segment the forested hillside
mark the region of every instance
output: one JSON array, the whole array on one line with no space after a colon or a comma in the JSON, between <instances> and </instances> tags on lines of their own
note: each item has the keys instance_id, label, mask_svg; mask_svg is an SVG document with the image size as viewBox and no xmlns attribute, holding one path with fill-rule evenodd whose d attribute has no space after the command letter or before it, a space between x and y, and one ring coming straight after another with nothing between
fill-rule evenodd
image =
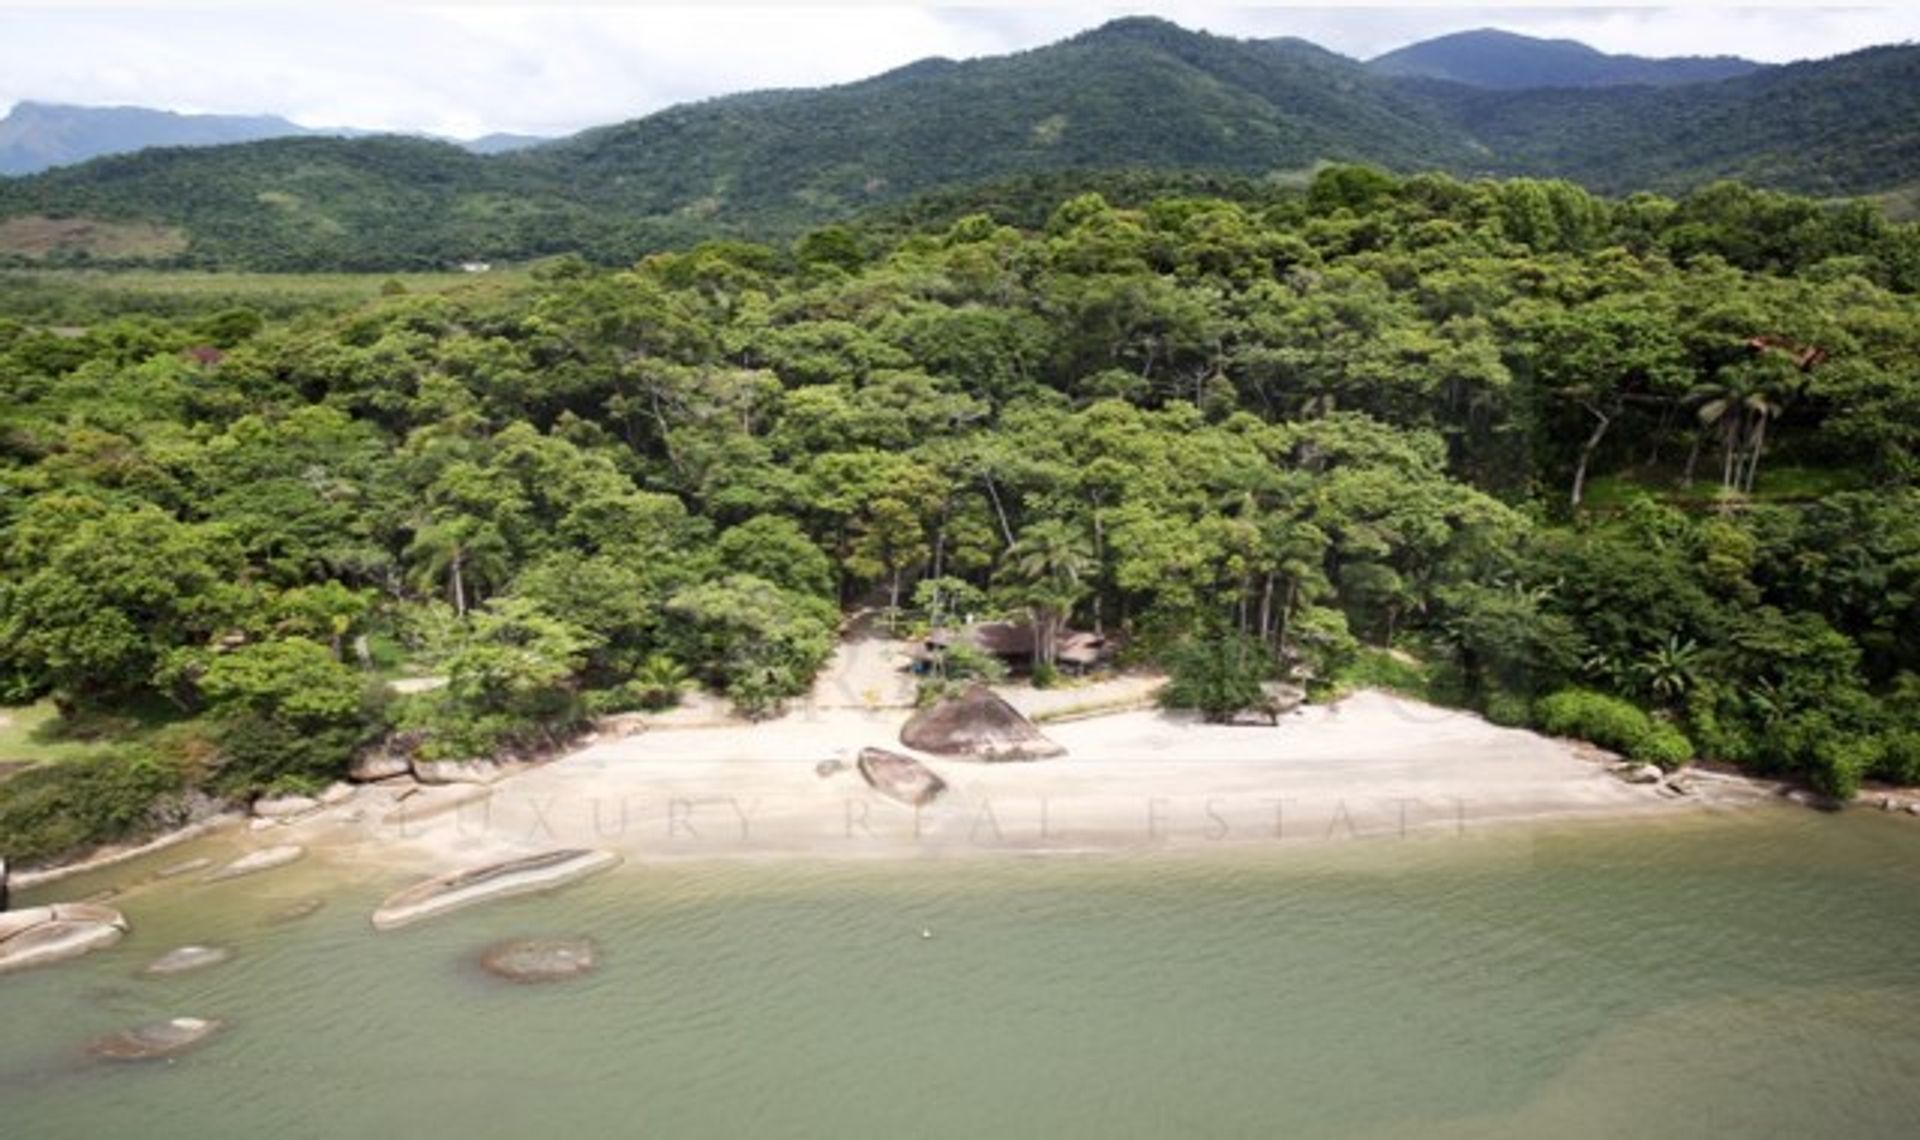
<instances>
[{"instance_id":1,"label":"forested hillside","mask_svg":"<svg viewBox=\"0 0 1920 1140\"><path fill-rule=\"evenodd\" d=\"M1393 78L1301 41L1236 40L1186 31L1161 20L1124 19L1034 52L959 62L931 59L858 83L816 90L760 92L683 106L521 153L484 158L422 140L278 140L230 147L147 151L0 183L0 264L130 264L271 270L443 268L468 259L516 259L574 250L603 265L713 237L788 238L810 226L992 182L1078 171L1185 173L1299 187L1319 163L1361 161L1395 170L1567 177L1607 193L1684 192L1725 176L1829 197L1899 192L1920 182L1920 47L1895 47L1668 89L1490 90L1426 78Z\"/></svg>"},{"instance_id":2,"label":"forested hillside","mask_svg":"<svg viewBox=\"0 0 1920 1140\"><path fill-rule=\"evenodd\" d=\"M1041 228L1022 232L979 214L917 229L819 230L788 247L718 242L607 273L561 258L518 287L429 296L396 293L347 314L269 322L241 309L181 321L123 317L72 336L9 323L0 334L0 686L11 703L51 694L63 715L48 732L104 740L103 751L0 781L0 845L24 860L166 819L188 786L232 797L332 779L357 748L401 728L430 755L467 756L548 747L600 712L667 702L693 680L760 714L800 695L832 647L840 607L864 599L923 622L957 609L1024 615L1122 634L1134 659L1250 663L1259 676L1304 675L1319 689L1383 677L1510 723L1541 723L1668 765L1698 754L1847 793L1864 778L1920 780L1920 440L1920 240L1870 214L1725 185L1679 203L1645 196L1613 206L1564 183L1471 184L1337 167L1300 197L1259 205L1186 195L1123 210L1092 194L1058 200ZM445 689L396 699L380 682L400 656L451 678Z\"/></svg>"}]
</instances>

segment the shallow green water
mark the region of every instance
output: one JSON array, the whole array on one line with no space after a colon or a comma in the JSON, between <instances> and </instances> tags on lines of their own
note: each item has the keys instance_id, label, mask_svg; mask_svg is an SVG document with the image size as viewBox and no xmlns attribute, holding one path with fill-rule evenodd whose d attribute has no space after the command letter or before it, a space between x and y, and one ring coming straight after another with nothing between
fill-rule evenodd
<instances>
[{"instance_id":1,"label":"shallow green water","mask_svg":"<svg viewBox=\"0 0 1920 1140\"><path fill-rule=\"evenodd\" d=\"M495 904L390 934L372 933L365 916L392 881L349 880L314 863L219 886L167 883L121 897L136 932L110 952L0 979L0 1134L10 1138L185 1137L973 1136L1914 1136L1920 1104L1920 826L1859 812L1836 819L1784 811L1727 820L1276 848L1221 858L991 858L933 863L697 863L625 868L557 895ZM599 939L605 965L590 978L538 988L497 983L473 965L479 947L506 936L581 933ZM177 1013L228 1019L225 1035L171 1064L116 1066L86 1062L79 1048L95 1034ZM157 981L135 977L146 960L189 940L234 944L240 957L206 972ZM262 927L262 915L318 890L327 907L291 926Z\"/></svg>"}]
</instances>

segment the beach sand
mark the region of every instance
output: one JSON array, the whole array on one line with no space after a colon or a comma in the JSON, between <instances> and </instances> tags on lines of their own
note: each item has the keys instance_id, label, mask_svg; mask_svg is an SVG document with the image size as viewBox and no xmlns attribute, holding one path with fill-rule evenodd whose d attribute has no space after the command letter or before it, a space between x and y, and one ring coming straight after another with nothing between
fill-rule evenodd
<instances>
[{"instance_id":1,"label":"beach sand","mask_svg":"<svg viewBox=\"0 0 1920 1140\"><path fill-rule=\"evenodd\" d=\"M325 857L430 871L561 846L615 850L633 861L713 857L925 857L1003 853L1176 850L1463 834L1515 823L1682 813L1767 798L1737 781L1711 782L1688 798L1625 783L1572 745L1391 695L1365 691L1332 705L1305 707L1271 727L1220 727L1140 708L1041 726L1068 754L1049 760L1000 764L922 757L950 786L946 796L917 811L876 795L852 768L861 747L899 748L898 732L911 710L816 701L777 720L747 725L701 716L618 739L605 740L496 784L488 798L417 822L389 819L390 791L370 786L352 803L259 837L261 842L305 842ZM1004 693L1029 710L1133 702L1151 686L1126 678L1062 695L1009 688ZM836 759L842 770L821 777L816 766Z\"/></svg>"}]
</instances>

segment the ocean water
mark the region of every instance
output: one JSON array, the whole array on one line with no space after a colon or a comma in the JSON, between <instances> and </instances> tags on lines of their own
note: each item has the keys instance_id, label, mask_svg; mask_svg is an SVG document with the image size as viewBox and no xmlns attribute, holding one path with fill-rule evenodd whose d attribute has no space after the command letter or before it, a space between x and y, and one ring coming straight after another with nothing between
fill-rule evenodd
<instances>
[{"instance_id":1,"label":"ocean water","mask_svg":"<svg viewBox=\"0 0 1920 1140\"><path fill-rule=\"evenodd\" d=\"M49 1138L371 1137L1262 1136L1323 1137L1913 1136L1920 1133L1920 824L1862 811L1833 817L1780 809L1733 816L1239 850L1223 856L995 856L927 861L696 861L631 865L555 894L492 904L391 933L371 931L366 915L399 879L307 863L219 885L169 881L120 896L135 933L87 959L0 977L0 1137ZM602 949L602 967L586 978L534 987L500 982L477 968L477 953L497 938L588 934ZM87 1060L83 1045L101 1033L176 1014L224 1018L222 1035L170 1063L116 1064ZM165 980L137 976L147 960L188 941L235 946L231 963ZM318 914L277 927L263 916L310 895L326 899ZM136 866L42 893L64 896L142 877Z\"/></svg>"}]
</instances>

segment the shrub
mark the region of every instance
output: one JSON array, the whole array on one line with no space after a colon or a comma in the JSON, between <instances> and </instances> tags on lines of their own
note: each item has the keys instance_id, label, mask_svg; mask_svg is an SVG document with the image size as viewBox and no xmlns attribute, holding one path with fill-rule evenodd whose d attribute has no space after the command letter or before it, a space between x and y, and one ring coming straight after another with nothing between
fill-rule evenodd
<instances>
[{"instance_id":1,"label":"shrub","mask_svg":"<svg viewBox=\"0 0 1920 1140\"><path fill-rule=\"evenodd\" d=\"M1490 723L1507 727L1527 728L1532 723L1532 703L1523 695L1503 690L1495 690L1486 696L1483 714Z\"/></svg>"},{"instance_id":2,"label":"shrub","mask_svg":"<svg viewBox=\"0 0 1920 1140\"><path fill-rule=\"evenodd\" d=\"M1170 708L1198 710L1208 721L1226 721L1241 711L1261 706L1267 698L1261 684L1273 674L1273 661L1259 643L1240 634L1206 638L1191 638L1165 654L1171 680L1161 691L1161 703Z\"/></svg>"},{"instance_id":3,"label":"shrub","mask_svg":"<svg viewBox=\"0 0 1920 1140\"><path fill-rule=\"evenodd\" d=\"M123 838L146 824L156 803L185 782L181 762L155 751L143 749L124 754L34 767L0 784L0 854L23 863L48 860L83 847Z\"/></svg>"},{"instance_id":4,"label":"shrub","mask_svg":"<svg viewBox=\"0 0 1920 1140\"><path fill-rule=\"evenodd\" d=\"M1675 767L1693 758L1693 745L1676 727L1655 720L1629 701L1589 690L1565 689L1542 699L1535 707L1539 727L1550 734L1580 738L1613 751L1665 767Z\"/></svg>"},{"instance_id":5,"label":"shrub","mask_svg":"<svg viewBox=\"0 0 1920 1140\"><path fill-rule=\"evenodd\" d=\"M1627 751L1633 759L1656 764L1670 771L1692 760L1695 754L1694 746L1684 733L1671 724L1655 721L1650 724L1649 731Z\"/></svg>"}]
</instances>

